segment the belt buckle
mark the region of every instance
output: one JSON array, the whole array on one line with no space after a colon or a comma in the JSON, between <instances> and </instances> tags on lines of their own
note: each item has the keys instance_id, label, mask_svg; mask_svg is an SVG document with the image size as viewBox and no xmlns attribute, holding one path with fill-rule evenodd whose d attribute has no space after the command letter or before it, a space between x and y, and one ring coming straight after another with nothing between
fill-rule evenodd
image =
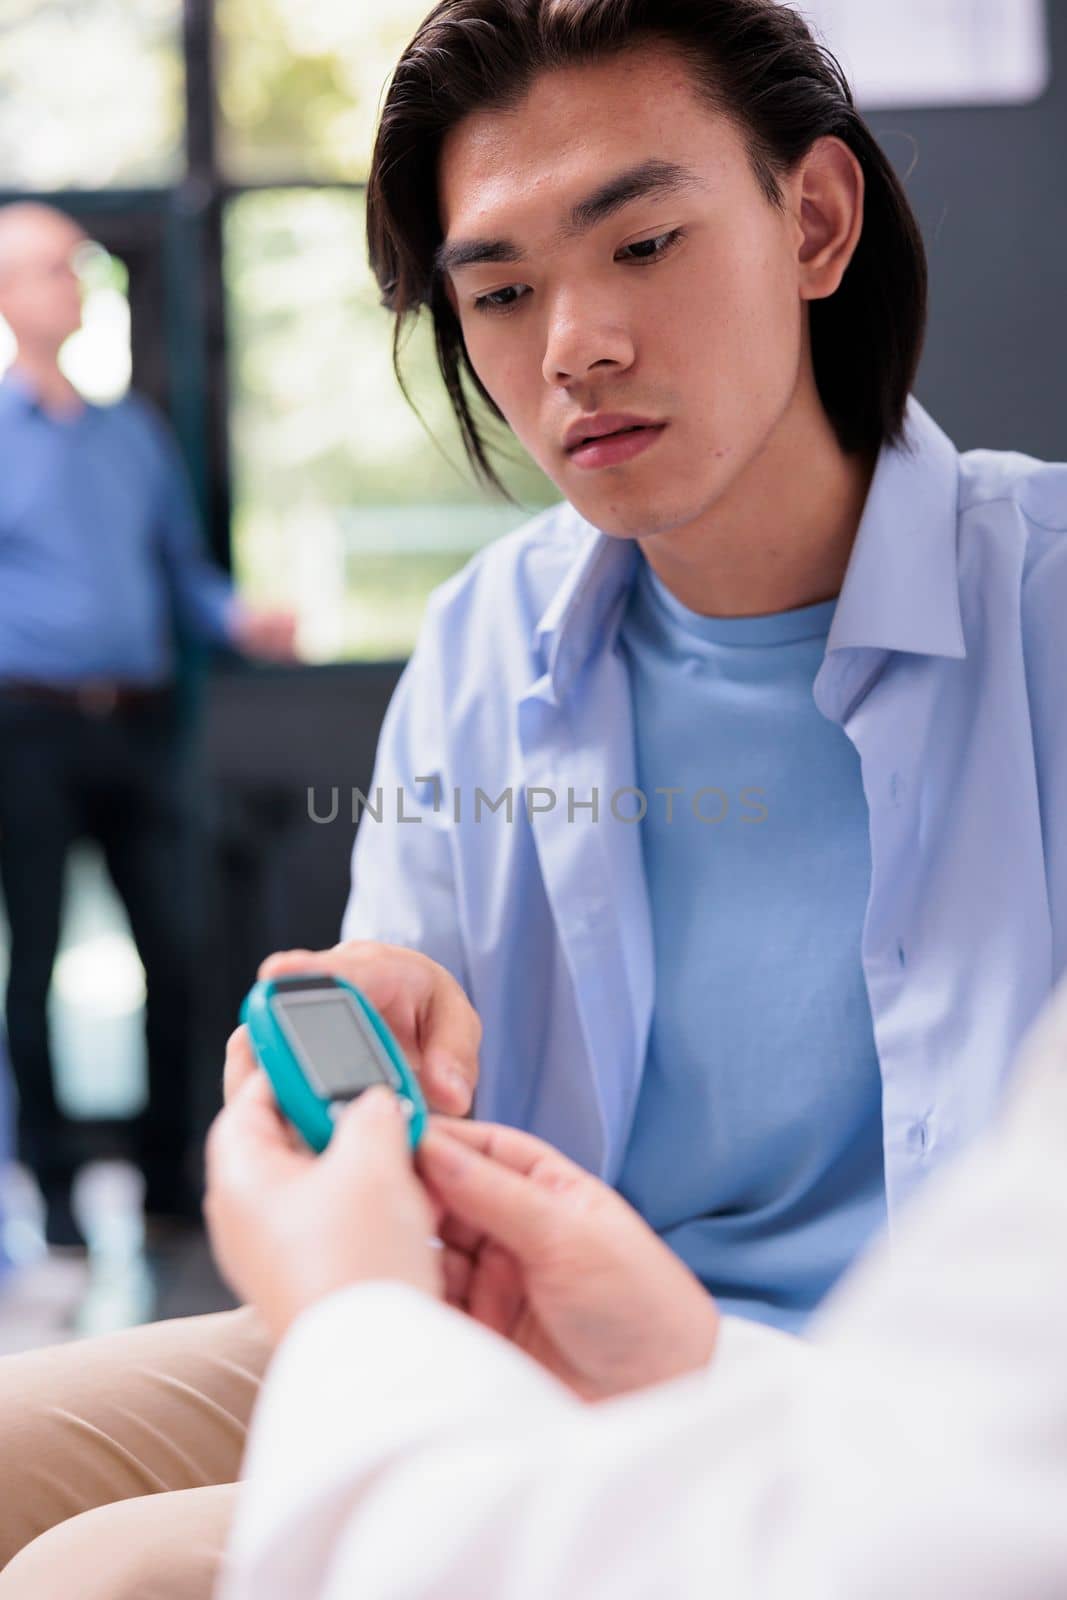
<instances>
[{"instance_id":1,"label":"belt buckle","mask_svg":"<svg viewBox=\"0 0 1067 1600\"><path fill-rule=\"evenodd\" d=\"M78 687L77 700L80 710L87 715L96 718L110 716L115 710L118 703L118 691L114 685L105 683L88 683Z\"/></svg>"}]
</instances>

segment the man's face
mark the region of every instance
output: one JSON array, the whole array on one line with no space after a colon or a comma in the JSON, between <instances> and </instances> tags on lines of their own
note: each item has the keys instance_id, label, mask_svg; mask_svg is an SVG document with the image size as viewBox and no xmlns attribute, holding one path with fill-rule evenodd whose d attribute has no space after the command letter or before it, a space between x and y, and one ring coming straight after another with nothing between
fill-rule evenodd
<instances>
[{"instance_id":1,"label":"man's face","mask_svg":"<svg viewBox=\"0 0 1067 1600\"><path fill-rule=\"evenodd\" d=\"M516 110L474 112L448 134L437 173L445 247L464 241L510 241L515 257L454 266L447 279L472 365L528 453L586 518L606 532L634 538L685 526L716 504L763 448L795 396L806 349L807 308L798 292L798 224L769 203L754 177L741 134L700 98L686 67L666 47L540 76ZM610 181L650 162L684 169L690 181L633 199L583 228L570 226L572 209ZM655 428L578 452L567 448L568 429L591 422L595 414L624 413L655 424Z\"/></svg>"},{"instance_id":2,"label":"man's face","mask_svg":"<svg viewBox=\"0 0 1067 1600\"><path fill-rule=\"evenodd\" d=\"M5 241L0 272L0 308L20 344L57 348L82 325L81 287L73 263L78 250L86 243L86 237L78 227L61 216L43 213L22 220Z\"/></svg>"}]
</instances>

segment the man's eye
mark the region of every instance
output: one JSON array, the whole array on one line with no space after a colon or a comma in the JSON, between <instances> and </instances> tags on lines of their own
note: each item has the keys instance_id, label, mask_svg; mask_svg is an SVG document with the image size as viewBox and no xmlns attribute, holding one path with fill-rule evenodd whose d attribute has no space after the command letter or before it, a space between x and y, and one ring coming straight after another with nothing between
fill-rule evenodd
<instances>
[{"instance_id":1,"label":"man's eye","mask_svg":"<svg viewBox=\"0 0 1067 1600\"><path fill-rule=\"evenodd\" d=\"M509 286L503 289L476 298L473 303L475 311L502 314L512 310L522 297L529 292L524 286Z\"/></svg>"},{"instance_id":2,"label":"man's eye","mask_svg":"<svg viewBox=\"0 0 1067 1600\"><path fill-rule=\"evenodd\" d=\"M667 254L684 236L684 230L676 229L649 239L638 241L631 245L624 247L618 259L639 263L657 261ZM627 252L637 252L628 256Z\"/></svg>"},{"instance_id":3,"label":"man's eye","mask_svg":"<svg viewBox=\"0 0 1067 1600\"><path fill-rule=\"evenodd\" d=\"M664 258L685 237L685 230L679 228L625 247L615 259L634 264L653 264ZM527 286L515 285L475 298L473 305L476 312L501 315L511 312L530 291Z\"/></svg>"}]
</instances>

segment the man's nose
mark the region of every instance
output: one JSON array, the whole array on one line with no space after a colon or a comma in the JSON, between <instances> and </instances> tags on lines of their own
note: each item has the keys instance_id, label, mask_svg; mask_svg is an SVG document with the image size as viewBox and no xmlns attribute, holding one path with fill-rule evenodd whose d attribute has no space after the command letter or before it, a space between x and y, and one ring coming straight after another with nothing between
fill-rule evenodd
<instances>
[{"instance_id":1,"label":"man's nose","mask_svg":"<svg viewBox=\"0 0 1067 1600\"><path fill-rule=\"evenodd\" d=\"M543 364L543 374L546 382L553 385L582 380L592 369L606 366L627 368L634 360L634 342L631 334L615 308L593 300L570 296L566 301L553 307L549 321Z\"/></svg>"}]
</instances>

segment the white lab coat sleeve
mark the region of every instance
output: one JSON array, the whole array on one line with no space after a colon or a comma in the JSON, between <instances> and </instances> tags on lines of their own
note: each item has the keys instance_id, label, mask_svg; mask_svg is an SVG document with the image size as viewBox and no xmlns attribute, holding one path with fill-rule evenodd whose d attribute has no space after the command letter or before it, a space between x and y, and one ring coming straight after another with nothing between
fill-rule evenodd
<instances>
[{"instance_id":1,"label":"white lab coat sleeve","mask_svg":"<svg viewBox=\"0 0 1067 1600\"><path fill-rule=\"evenodd\" d=\"M350 893L342 924L342 938L373 940L413 948L436 960L468 987L456 889L450 823L450 792L455 780L449 775L445 749L446 719L442 693L443 597L433 597L416 648L398 684L383 721L373 776L353 848Z\"/></svg>"},{"instance_id":2,"label":"white lab coat sleeve","mask_svg":"<svg viewBox=\"0 0 1067 1600\"><path fill-rule=\"evenodd\" d=\"M312 1600L333 1592L353 1563L360 1572L359 1600L420 1592L420 1572L434 1570L437 1548L453 1521L451 1483L463 1486L473 1441L476 1460L481 1446L510 1458L515 1446L583 1408L570 1392L524 1355L459 1314L402 1285L376 1282L338 1292L301 1315L271 1363L250 1432L244 1472L246 1479L221 1591L226 1600ZM472 1528L462 1517L454 1528L458 1554L469 1546ZM359 1530L352 1550L347 1529L355 1512Z\"/></svg>"},{"instance_id":3,"label":"white lab coat sleeve","mask_svg":"<svg viewBox=\"0 0 1067 1600\"><path fill-rule=\"evenodd\" d=\"M1067 1588L1067 994L1039 1025L1004 1127L974 1146L958 1167L928 1185L901 1226L892 1258L877 1249L819 1320L811 1345L726 1319L708 1371L634 1397L585 1408L502 1341L409 1290L377 1286L346 1291L305 1315L286 1342L267 1379L252 1437L223 1600L561 1600L685 1600L697 1596L770 1600L1063 1600Z\"/></svg>"},{"instance_id":4,"label":"white lab coat sleeve","mask_svg":"<svg viewBox=\"0 0 1067 1600\"><path fill-rule=\"evenodd\" d=\"M902 1221L891 1256L884 1243L868 1255L810 1330L821 1359L794 1403L789 1451L801 1472L776 1535L784 1554L821 1600L956 1600L1046 1600L1067 1595L1067 985L1062 985L1027 1037L1004 1120L959 1162L930 1184ZM785 1594L785 1572L775 1577Z\"/></svg>"},{"instance_id":5,"label":"white lab coat sleeve","mask_svg":"<svg viewBox=\"0 0 1067 1600\"><path fill-rule=\"evenodd\" d=\"M705 1374L599 1409L584 1405L521 1354L459 1315L404 1287L378 1284L341 1292L300 1318L269 1371L250 1437L243 1489L220 1600L386 1600L490 1600L663 1596L686 1593L693 1557L693 1509L704 1502L702 1480L716 1451L702 1413ZM809 1358L804 1345L769 1330L725 1318L717 1361L733 1373L743 1424L736 1443L774 1427L786 1375ZM756 1518L769 1509L761 1480Z\"/></svg>"}]
</instances>

